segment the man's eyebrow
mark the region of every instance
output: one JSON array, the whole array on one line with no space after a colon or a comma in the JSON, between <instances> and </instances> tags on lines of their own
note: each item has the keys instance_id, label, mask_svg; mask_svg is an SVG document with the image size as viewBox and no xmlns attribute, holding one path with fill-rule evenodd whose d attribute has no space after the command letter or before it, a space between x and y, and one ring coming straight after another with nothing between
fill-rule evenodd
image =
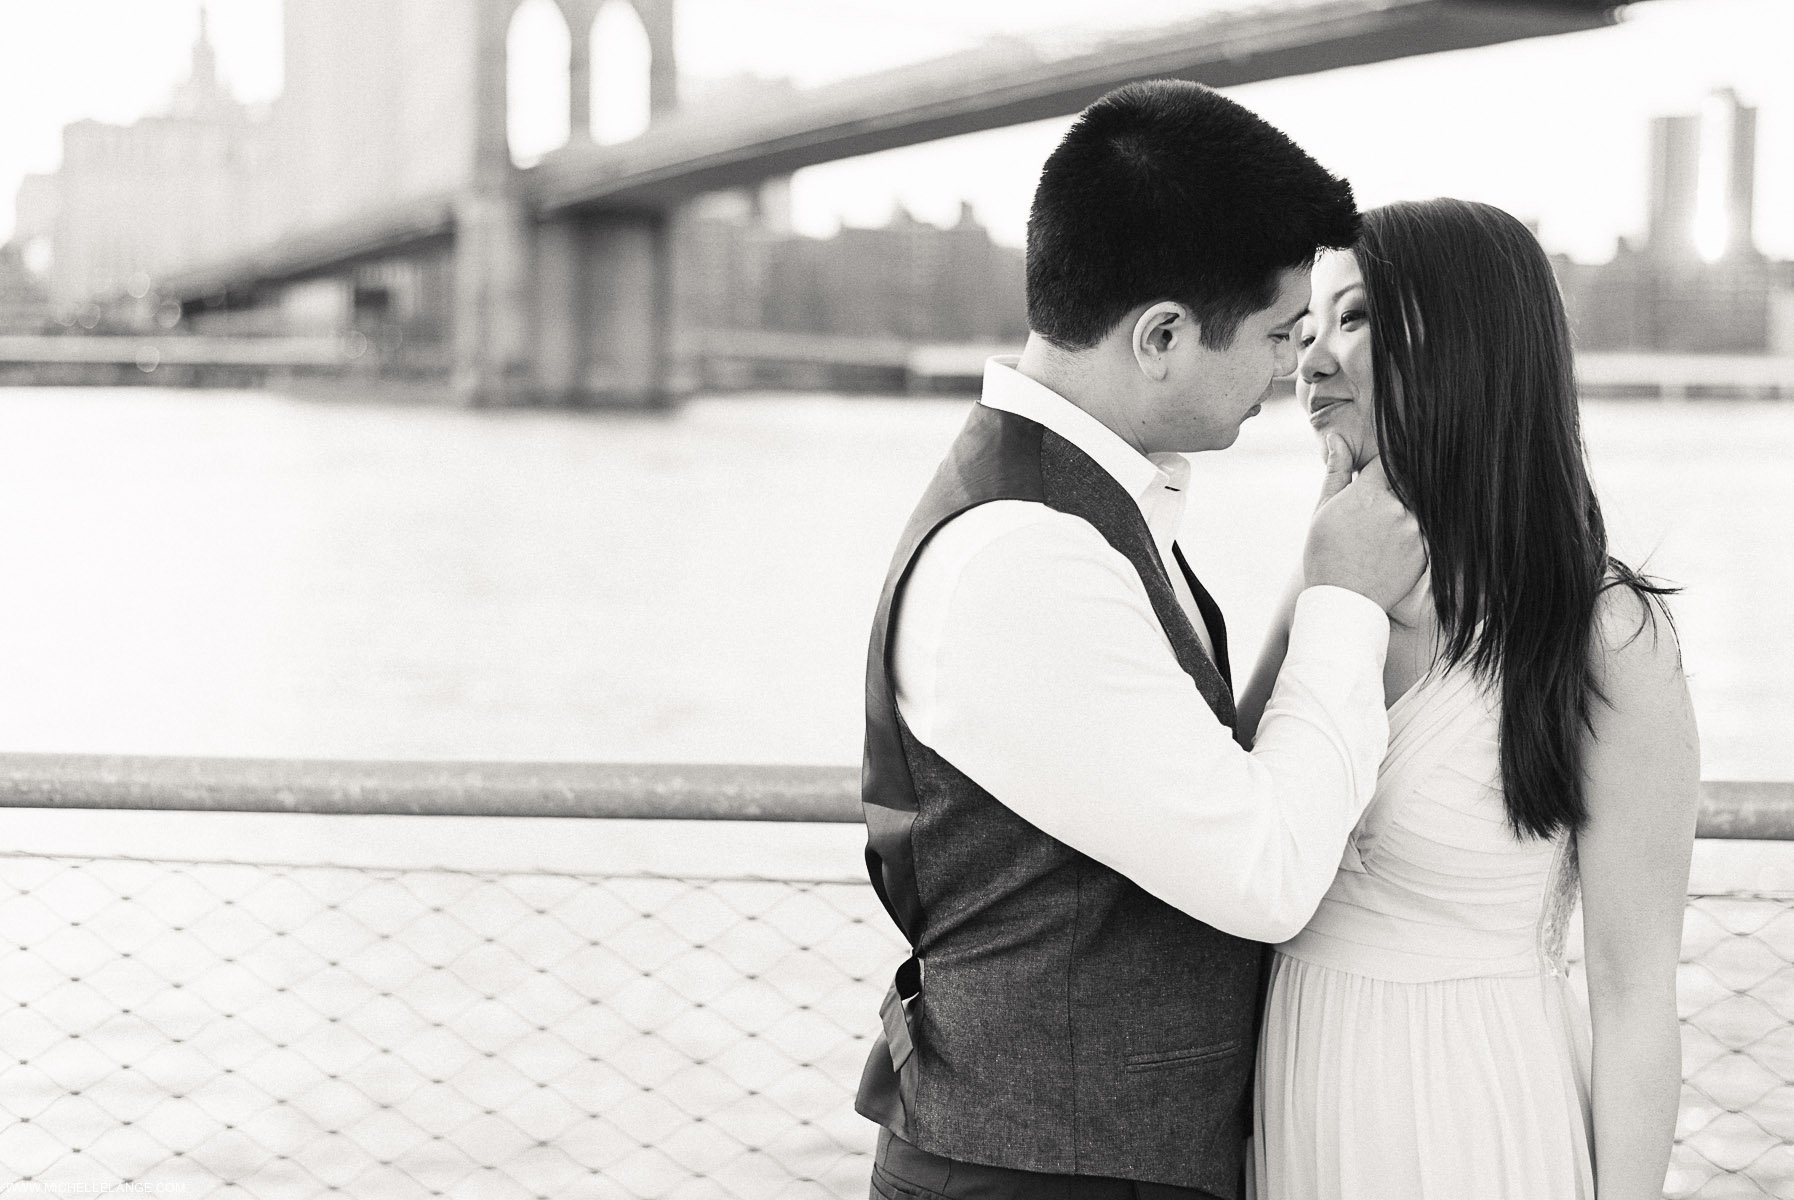
<instances>
[{"instance_id":1,"label":"man's eyebrow","mask_svg":"<svg viewBox=\"0 0 1794 1200\"><path fill-rule=\"evenodd\" d=\"M1299 312L1279 324L1277 328L1293 325L1300 321L1308 315L1311 310L1305 305Z\"/></svg>"}]
</instances>

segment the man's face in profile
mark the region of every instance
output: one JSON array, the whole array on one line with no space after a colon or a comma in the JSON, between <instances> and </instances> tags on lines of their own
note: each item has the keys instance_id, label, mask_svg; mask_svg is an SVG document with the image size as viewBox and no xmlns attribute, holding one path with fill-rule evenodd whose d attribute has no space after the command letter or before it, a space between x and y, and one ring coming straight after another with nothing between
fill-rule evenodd
<instances>
[{"instance_id":1,"label":"man's face in profile","mask_svg":"<svg viewBox=\"0 0 1794 1200\"><path fill-rule=\"evenodd\" d=\"M1137 442L1146 453L1169 451L1186 453L1227 448L1237 439L1242 423L1257 412L1276 378L1292 373L1296 362L1295 332L1309 301L1310 269L1305 266L1279 272L1277 294L1269 306L1245 317L1226 346L1217 350L1201 343L1199 326L1192 320L1183 321L1167 354L1169 368L1164 379L1148 384L1136 426Z\"/></svg>"}]
</instances>

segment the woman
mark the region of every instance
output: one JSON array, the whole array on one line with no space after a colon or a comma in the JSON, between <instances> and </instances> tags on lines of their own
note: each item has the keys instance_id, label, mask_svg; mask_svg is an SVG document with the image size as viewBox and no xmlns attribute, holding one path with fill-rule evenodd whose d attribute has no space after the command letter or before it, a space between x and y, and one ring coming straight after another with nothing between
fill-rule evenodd
<instances>
[{"instance_id":1,"label":"woman","mask_svg":"<svg viewBox=\"0 0 1794 1200\"><path fill-rule=\"evenodd\" d=\"M1581 446L1567 323L1548 261L1525 226L1489 205L1442 199L1370 211L1359 243L1316 264L1299 368L1298 396L1332 455L1349 453L1358 468L1379 457L1393 488L1419 519L1430 572L1393 618L1385 678L1391 738L1375 795L1347 846L1337 879L1307 929L1275 950L1258 1068L1256 1192L1264 1200L1659 1200L1681 1089L1675 974L1697 804L1698 746L1674 634L1659 589L1610 556ZM1589 1016L1566 988L1562 942L1581 877ZM1257 723L1282 655L1274 635L1240 705L1247 732Z\"/></svg>"}]
</instances>

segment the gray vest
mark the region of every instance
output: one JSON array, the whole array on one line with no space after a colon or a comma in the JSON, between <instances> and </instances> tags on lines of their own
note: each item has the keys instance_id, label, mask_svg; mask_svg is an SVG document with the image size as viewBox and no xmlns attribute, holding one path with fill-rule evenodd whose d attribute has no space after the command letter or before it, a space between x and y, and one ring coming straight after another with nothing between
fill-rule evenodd
<instances>
[{"instance_id":1,"label":"gray vest","mask_svg":"<svg viewBox=\"0 0 1794 1200\"><path fill-rule=\"evenodd\" d=\"M1001 498L1040 502L1089 521L1138 571L1179 663L1222 723L1232 728L1234 715L1220 615L1179 554L1177 559L1216 638L1218 664L1210 660L1175 595L1137 503L1078 448L1033 421L976 404L910 521L896 551L875 617L868 659L862 796L869 833L867 860L874 888L913 948L882 1005L882 1031L865 1068L855 1108L919 1148L950 1159L1039 1172L1113 1177L1199 1188L1232 1199L1241 1189L1264 949L1185 916L1113 871L1028 824L910 734L897 711L889 676L891 611L916 555L936 529L969 508Z\"/></svg>"}]
</instances>

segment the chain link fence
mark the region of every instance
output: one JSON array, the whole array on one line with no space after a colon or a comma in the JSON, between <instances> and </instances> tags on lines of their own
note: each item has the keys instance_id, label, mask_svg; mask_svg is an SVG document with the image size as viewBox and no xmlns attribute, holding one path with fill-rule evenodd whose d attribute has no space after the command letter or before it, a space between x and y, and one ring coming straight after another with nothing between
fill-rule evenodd
<instances>
[{"instance_id":1,"label":"chain link fence","mask_svg":"<svg viewBox=\"0 0 1794 1200\"><path fill-rule=\"evenodd\" d=\"M869 889L850 876L772 879L365 867L6 853L0 865L0 1195L133 1193L282 1200L299 1197L744 1198L864 1196L874 1131L850 1107L884 981L902 949ZM1679 986L1686 1084L1668 1195L1693 1200L1794 1195L1794 895L1738 892L1690 897Z\"/></svg>"},{"instance_id":2,"label":"chain link fence","mask_svg":"<svg viewBox=\"0 0 1794 1200\"><path fill-rule=\"evenodd\" d=\"M192 1197L770 1197L863 1194L872 1129L849 1106L878 996L872 980L889 970L897 942L867 889L841 883L520 875L7 856L0 860L0 1028L1 1170L31 1189L68 1192L115 1182Z\"/></svg>"},{"instance_id":3,"label":"chain link fence","mask_svg":"<svg viewBox=\"0 0 1794 1200\"><path fill-rule=\"evenodd\" d=\"M1794 1197L1794 894L1691 895L1685 916L1681 963L1678 973L1678 1005L1682 1026L1684 1084L1678 1126L1678 1141L1666 1187L1670 1196L1718 1200L1749 1197Z\"/></svg>"}]
</instances>

